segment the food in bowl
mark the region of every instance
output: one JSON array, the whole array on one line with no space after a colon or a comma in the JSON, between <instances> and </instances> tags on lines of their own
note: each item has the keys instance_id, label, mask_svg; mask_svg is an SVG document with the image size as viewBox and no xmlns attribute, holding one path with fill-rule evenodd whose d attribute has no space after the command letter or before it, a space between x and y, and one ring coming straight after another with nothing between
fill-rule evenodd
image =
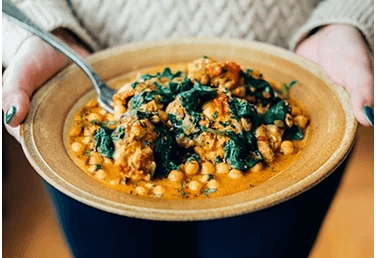
<instances>
[{"instance_id":1,"label":"food in bowl","mask_svg":"<svg viewBox=\"0 0 376 258\"><path fill-rule=\"evenodd\" d=\"M76 115L68 137L69 151L76 162L86 173L110 187L128 193L143 196L163 198L201 198L221 196L238 192L258 185L273 177L292 164L301 152L309 136L309 115L302 105L289 96L289 90L296 82L280 85L270 80L266 80L260 72L248 69L244 70L235 62L217 62L205 56L188 64L172 65L159 72L141 74L134 80L123 85L113 98L115 114L110 114L100 107L96 100L91 100Z\"/></svg>"}]
</instances>

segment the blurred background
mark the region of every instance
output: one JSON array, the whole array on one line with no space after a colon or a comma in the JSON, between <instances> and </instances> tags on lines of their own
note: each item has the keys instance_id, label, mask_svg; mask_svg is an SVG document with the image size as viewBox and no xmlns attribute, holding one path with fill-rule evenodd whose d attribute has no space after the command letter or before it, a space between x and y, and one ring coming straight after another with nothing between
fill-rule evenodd
<instances>
[{"instance_id":1,"label":"blurred background","mask_svg":"<svg viewBox=\"0 0 376 258\"><path fill-rule=\"evenodd\" d=\"M54 212L50 207L50 202L44 191L41 177L32 169L24 155L20 146L6 131L3 126L3 183L2 187L3 229L2 241L3 247L2 253L4 258L13 257L33 258L38 257L71 257L63 236L57 223ZM374 194L374 129L360 126L357 135L357 140L342 182L321 229L318 238L310 255L311 258L373 257L374 247L374 204L373 200Z\"/></svg>"}]
</instances>

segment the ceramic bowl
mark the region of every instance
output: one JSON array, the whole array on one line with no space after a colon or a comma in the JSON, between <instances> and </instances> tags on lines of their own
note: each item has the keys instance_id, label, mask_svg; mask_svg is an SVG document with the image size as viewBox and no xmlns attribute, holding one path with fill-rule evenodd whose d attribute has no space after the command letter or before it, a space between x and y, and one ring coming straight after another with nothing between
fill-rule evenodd
<instances>
[{"instance_id":1,"label":"ceramic bowl","mask_svg":"<svg viewBox=\"0 0 376 258\"><path fill-rule=\"evenodd\" d=\"M279 82L288 82L294 79L299 82L299 86L293 86L291 94L307 108L310 114L311 137L304 151L294 163L275 177L256 187L234 194L222 197L191 200L168 200L135 196L109 189L80 170L68 155L64 145L65 131L70 115L79 102L83 102L92 92L90 81L80 69L72 65L47 82L32 98L30 111L21 128L22 145L27 158L38 173L49 183L60 191L81 202L105 211L126 216L146 219L183 221L222 218L252 212L274 205L293 197L314 186L327 177L345 158L353 145L357 128L357 123L352 113L349 97L343 88L334 84L319 67L283 49L260 43L236 40L208 38L194 38L151 42L128 45L99 52L89 57L89 61L106 81L115 81L123 75L136 70L158 65L185 62L189 62L205 55L219 61L235 61L245 68L257 68L267 77Z\"/></svg>"}]
</instances>

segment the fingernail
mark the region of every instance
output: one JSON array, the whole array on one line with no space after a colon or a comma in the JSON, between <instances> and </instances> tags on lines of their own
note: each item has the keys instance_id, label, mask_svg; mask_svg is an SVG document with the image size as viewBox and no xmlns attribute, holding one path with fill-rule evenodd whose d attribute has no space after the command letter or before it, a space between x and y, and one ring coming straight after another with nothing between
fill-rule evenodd
<instances>
[{"instance_id":1,"label":"fingernail","mask_svg":"<svg viewBox=\"0 0 376 258\"><path fill-rule=\"evenodd\" d=\"M364 113L367 119L371 125L372 126L374 126L374 113L372 108L368 106L365 106L363 110Z\"/></svg>"},{"instance_id":2,"label":"fingernail","mask_svg":"<svg viewBox=\"0 0 376 258\"><path fill-rule=\"evenodd\" d=\"M15 114L17 109L16 108L15 106L11 106L7 111L5 115L5 123L8 124L9 124L10 120L14 117Z\"/></svg>"}]
</instances>

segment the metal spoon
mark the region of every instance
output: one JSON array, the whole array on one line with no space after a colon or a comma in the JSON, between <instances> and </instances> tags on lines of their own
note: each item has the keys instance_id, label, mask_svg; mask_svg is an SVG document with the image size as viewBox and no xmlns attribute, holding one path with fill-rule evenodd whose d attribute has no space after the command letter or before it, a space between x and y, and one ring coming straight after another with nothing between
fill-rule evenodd
<instances>
[{"instance_id":1,"label":"metal spoon","mask_svg":"<svg viewBox=\"0 0 376 258\"><path fill-rule=\"evenodd\" d=\"M69 58L75 63L84 71L91 81L98 94L98 100L101 106L106 110L112 113L114 112L112 105L112 97L117 91L108 86L100 77L89 64L86 60L77 54L66 44L62 41L43 29L35 23L13 4L7 0L2 0L2 11L9 20L22 27L40 38L51 45L56 49L65 55Z\"/></svg>"}]
</instances>

